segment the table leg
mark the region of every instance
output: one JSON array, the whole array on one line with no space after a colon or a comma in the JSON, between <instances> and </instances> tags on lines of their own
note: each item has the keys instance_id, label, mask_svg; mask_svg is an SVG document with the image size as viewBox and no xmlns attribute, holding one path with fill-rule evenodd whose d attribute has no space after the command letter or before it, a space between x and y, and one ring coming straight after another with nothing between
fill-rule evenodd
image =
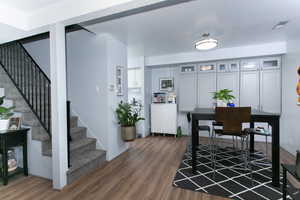
<instances>
[{"instance_id":1,"label":"table leg","mask_svg":"<svg viewBox=\"0 0 300 200\"><path fill-rule=\"evenodd\" d=\"M285 168L283 168L283 186L282 184L283 198L281 199L286 200L287 192L287 172Z\"/></svg>"},{"instance_id":2,"label":"table leg","mask_svg":"<svg viewBox=\"0 0 300 200\"><path fill-rule=\"evenodd\" d=\"M3 155L2 160L3 172L2 176L3 175L2 179L3 177L3 185L7 185L8 183L8 154L7 154L8 152L6 138L4 137L2 141L2 157Z\"/></svg>"},{"instance_id":3,"label":"table leg","mask_svg":"<svg viewBox=\"0 0 300 200\"><path fill-rule=\"evenodd\" d=\"M280 179L280 138L279 131L280 127L279 122L279 118L275 119L271 125L272 127L272 172L273 174L272 179L272 183L275 187L279 187L280 185L279 181Z\"/></svg>"},{"instance_id":4,"label":"table leg","mask_svg":"<svg viewBox=\"0 0 300 200\"><path fill-rule=\"evenodd\" d=\"M254 134L250 134L250 153L254 153L255 148L254 147L254 142L255 144L254 139ZM254 122L251 122L250 124L250 128L253 129L254 127Z\"/></svg>"},{"instance_id":5,"label":"table leg","mask_svg":"<svg viewBox=\"0 0 300 200\"><path fill-rule=\"evenodd\" d=\"M23 148L23 161L24 175L27 176L28 176L28 161L27 154L28 156L27 151L27 137L26 133L24 137Z\"/></svg>"},{"instance_id":6,"label":"table leg","mask_svg":"<svg viewBox=\"0 0 300 200\"><path fill-rule=\"evenodd\" d=\"M196 164L197 166L196 161L197 157L196 155L196 151L199 138L198 135L197 123L198 121L196 119L192 118L192 172L196 174L197 173Z\"/></svg>"}]
</instances>

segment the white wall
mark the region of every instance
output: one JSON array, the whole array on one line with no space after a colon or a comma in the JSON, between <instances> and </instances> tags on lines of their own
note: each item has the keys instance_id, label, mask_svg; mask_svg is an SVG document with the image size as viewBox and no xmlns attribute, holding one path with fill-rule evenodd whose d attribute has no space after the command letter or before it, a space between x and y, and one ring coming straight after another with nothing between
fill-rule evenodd
<instances>
[{"instance_id":1,"label":"white wall","mask_svg":"<svg viewBox=\"0 0 300 200\"><path fill-rule=\"evenodd\" d=\"M297 97L296 88L298 79L297 70L298 66L300 66L300 40L295 41L287 41L287 53L285 57L285 62L283 62L282 79L282 106L281 127L280 131L281 135L281 146L290 152L295 154L296 150L300 148L300 127L299 123L300 117L300 106L296 106L298 95Z\"/></svg>"},{"instance_id":2,"label":"white wall","mask_svg":"<svg viewBox=\"0 0 300 200\"><path fill-rule=\"evenodd\" d=\"M106 122L108 97L107 90L107 63L106 38L96 36L85 31L77 31L67 34L67 49L68 87L68 97L71 102L71 107L75 115L78 115L80 119L80 125L86 126L88 129L88 135L98 139L97 146L106 150L108 147L107 139L108 131L108 126Z\"/></svg>"},{"instance_id":3,"label":"white wall","mask_svg":"<svg viewBox=\"0 0 300 200\"><path fill-rule=\"evenodd\" d=\"M123 152L128 149L128 144L122 141L120 131L120 127L116 118L115 111L117 106L120 101L127 101L127 46L110 35L106 35L105 39L107 43L107 78L108 78L107 82L109 89L112 85L116 89L116 66L123 66L124 68L125 79L123 83L124 85L124 90L123 92L124 96L116 96L116 91L108 90L107 87L108 93L107 116L105 116L107 119L106 123L108 124L108 130L106 134L108 134L108 139L107 160L111 160Z\"/></svg>"},{"instance_id":4,"label":"white wall","mask_svg":"<svg viewBox=\"0 0 300 200\"><path fill-rule=\"evenodd\" d=\"M256 45L242 46L229 48L225 48L215 49L211 51L201 51L185 52L174 54L147 57L145 61L145 65L148 66L166 65L180 63L198 62L207 61L242 58L247 57L254 57L270 55L286 54L286 42L277 42L275 43L269 43Z\"/></svg>"},{"instance_id":5,"label":"white wall","mask_svg":"<svg viewBox=\"0 0 300 200\"><path fill-rule=\"evenodd\" d=\"M36 62L48 77L50 77L50 43L49 39L44 39L42 40L36 41L28 43L22 44Z\"/></svg>"}]
</instances>

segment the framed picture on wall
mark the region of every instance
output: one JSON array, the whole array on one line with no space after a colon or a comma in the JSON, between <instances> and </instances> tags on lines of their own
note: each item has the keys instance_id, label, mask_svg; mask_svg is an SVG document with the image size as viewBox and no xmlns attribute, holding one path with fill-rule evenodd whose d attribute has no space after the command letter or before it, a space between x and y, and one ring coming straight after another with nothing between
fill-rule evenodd
<instances>
[{"instance_id":1,"label":"framed picture on wall","mask_svg":"<svg viewBox=\"0 0 300 200\"><path fill-rule=\"evenodd\" d=\"M174 89L174 79L170 77L166 77L168 78L160 78L159 81L160 90L163 91L173 91Z\"/></svg>"},{"instance_id":2,"label":"framed picture on wall","mask_svg":"<svg viewBox=\"0 0 300 200\"><path fill-rule=\"evenodd\" d=\"M124 67L122 66L117 66L116 69L116 92L117 96L121 96L125 95L122 93L124 93L123 89L124 91Z\"/></svg>"}]
</instances>

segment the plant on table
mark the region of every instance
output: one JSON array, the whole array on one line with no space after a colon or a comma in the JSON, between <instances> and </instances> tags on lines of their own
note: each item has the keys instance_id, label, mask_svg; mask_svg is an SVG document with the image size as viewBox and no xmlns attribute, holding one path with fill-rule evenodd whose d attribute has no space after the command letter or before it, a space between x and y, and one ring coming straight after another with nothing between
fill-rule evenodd
<instances>
[{"instance_id":1,"label":"plant on table","mask_svg":"<svg viewBox=\"0 0 300 200\"><path fill-rule=\"evenodd\" d=\"M5 130L7 129L9 124L9 120L10 118L13 114L12 109L13 111L14 107L11 107L7 108L3 106L2 107L1 104L2 106L4 102L4 98L6 97L2 96L4 97L0 97L0 125L0 130Z\"/></svg>"},{"instance_id":2,"label":"plant on table","mask_svg":"<svg viewBox=\"0 0 300 200\"><path fill-rule=\"evenodd\" d=\"M235 98L236 97L232 95L232 92L234 91L228 89L224 89L220 90L216 92L214 92L213 99L217 100L217 105L220 106L227 106L228 103L232 103L232 102Z\"/></svg>"}]
</instances>

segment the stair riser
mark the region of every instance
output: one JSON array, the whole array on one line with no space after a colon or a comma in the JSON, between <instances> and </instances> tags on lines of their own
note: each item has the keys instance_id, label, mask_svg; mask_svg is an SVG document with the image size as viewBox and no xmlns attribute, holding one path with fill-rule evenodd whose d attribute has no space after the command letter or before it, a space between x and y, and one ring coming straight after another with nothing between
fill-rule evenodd
<instances>
[{"instance_id":1,"label":"stair riser","mask_svg":"<svg viewBox=\"0 0 300 200\"><path fill-rule=\"evenodd\" d=\"M77 131L74 133L71 132L72 141L73 140L77 140L82 139L87 137L87 135L86 130L79 130L81 131Z\"/></svg>"},{"instance_id":2,"label":"stair riser","mask_svg":"<svg viewBox=\"0 0 300 200\"><path fill-rule=\"evenodd\" d=\"M71 117L70 123L70 127L73 128L78 127L78 118L76 117Z\"/></svg>"},{"instance_id":3,"label":"stair riser","mask_svg":"<svg viewBox=\"0 0 300 200\"><path fill-rule=\"evenodd\" d=\"M85 152L91 150L95 150L96 148L96 142L93 142L80 148L74 149L76 150L71 150L70 155L70 159L72 159L77 155L83 154Z\"/></svg>"},{"instance_id":4,"label":"stair riser","mask_svg":"<svg viewBox=\"0 0 300 200\"><path fill-rule=\"evenodd\" d=\"M81 176L86 175L91 172L95 170L96 169L100 168L102 166L106 163L106 160L105 155L101 157L94 160L90 162L84 166L80 168L69 174L67 174L67 180L68 184L69 184L81 177Z\"/></svg>"}]
</instances>

